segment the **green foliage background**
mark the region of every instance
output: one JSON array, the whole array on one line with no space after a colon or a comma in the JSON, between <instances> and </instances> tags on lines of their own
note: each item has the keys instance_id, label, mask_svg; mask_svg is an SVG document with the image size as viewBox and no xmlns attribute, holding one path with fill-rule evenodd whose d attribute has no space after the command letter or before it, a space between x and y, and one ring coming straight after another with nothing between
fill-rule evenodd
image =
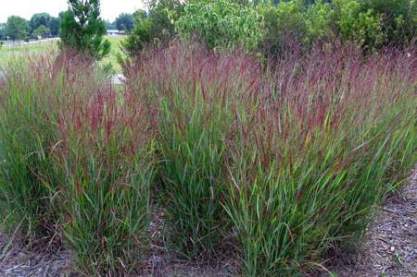
<instances>
[{"instance_id":1,"label":"green foliage background","mask_svg":"<svg viewBox=\"0 0 417 277\"><path fill-rule=\"evenodd\" d=\"M326 1L322 0L310 1L301 0L279 1L219 0L190 0L185 3L175 0L165 0L163 1L152 1L147 12L142 11L135 16L135 27L127 41L125 47L130 54L135 55L147 45L169 40L177 35L185 39L198 38L210 48L227 48L242 47L247 50L260 52L268 56L278 54L295 45L302 49L309 49L318 42L330 42L337 40L344 42L351 42L361 46L365 51L372 51L388 45L402 47L410 45L417 34L417 5L415 0L338 0Z\"/></svg>"},{"instance_id":2,"label":"green foliage background","mask_svg":"<svg viewBox=\"0 0 417 277\"><path fill-rule=\"evenodd\" d=\"M100 17L100 2L97 0L79 1L81 0L69 0L70 8L67 12L64 13L61 25L61 30L60 34L62 46L68 48L77 50L82 53L86 54L99 60L108 54L111 46L109 41L102 38L106 33L106 29L104 21Z\"/></svg>"}]
</instances>

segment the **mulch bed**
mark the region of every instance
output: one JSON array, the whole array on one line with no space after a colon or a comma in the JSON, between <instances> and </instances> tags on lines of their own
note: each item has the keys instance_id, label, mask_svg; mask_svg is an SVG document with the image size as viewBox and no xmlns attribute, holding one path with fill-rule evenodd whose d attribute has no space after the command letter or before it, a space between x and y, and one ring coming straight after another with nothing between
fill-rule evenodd
<instances>
[{"instance_id":1,"label":"mulch bed","mask_svg":"<svg viewBox=\"0 0 417 277\"><path fill-rule=\"evenodd\" d=\"M351 263L339 266L335 271L338 276L393 276L397 277L404 276L417 276L417 175L415 172L408 186L404 187L400 192L388 199L378 212L373 223L369 227L361 247Z\"/></svg>"},{"instance_id":2,"label":"mulch bed","mask_svg":"<svg viewBox=\"0 0 417 277\"><path fill-rule=\"evenodd\" d=\"M413 174L411 181L402 191L389 198L377 214L374 221L369 227L362 244L356 255L328 270L342 277L359 276L417 276L417 174ZM44 253L28 251L17 242L10 243L10 239L0 233L0 276L80 276L72 271L71 253L62 250L57 253ZM151 253L148 262L148 276L230 276L237 275L236 270L238 266L234 258L227 259L216 265L203 265L182 262L166 252L164 246L161 242L161 217L156 213L151 224L150 230L152 239Z\"/></svg>"}]
</instances>

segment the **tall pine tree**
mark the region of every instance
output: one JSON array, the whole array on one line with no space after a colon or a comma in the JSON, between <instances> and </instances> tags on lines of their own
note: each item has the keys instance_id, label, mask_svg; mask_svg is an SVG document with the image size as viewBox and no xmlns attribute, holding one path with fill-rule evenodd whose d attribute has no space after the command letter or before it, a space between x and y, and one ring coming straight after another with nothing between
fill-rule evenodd
<instances>
[{"instance_id":1,"label":"tall pine tree","mask_svg":"<svg viewBox=\"0 0 417 277\"><path fill-rule=\"evenodd\" d=\"M60 28L61 28L60 34L62 47L76 50L82 54L87 55L99 60L110 52L110 42L102 37L106 34L105 22L100 17L100 4L99 0L68 0L69 8L64 14L62 19Z\"/></svg>"}]
</instances>

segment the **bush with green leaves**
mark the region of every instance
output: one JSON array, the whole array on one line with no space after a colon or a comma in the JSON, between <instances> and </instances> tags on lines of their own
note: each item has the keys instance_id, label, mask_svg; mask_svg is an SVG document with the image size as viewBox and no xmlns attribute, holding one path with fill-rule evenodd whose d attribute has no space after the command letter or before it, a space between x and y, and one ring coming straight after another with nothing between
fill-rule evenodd
<instances>
[{"instance_id":1,"label":"bush with green leaves","mask_svg":"<svg viewBox=\"0 0 417 277\"><path fill-rule=\"evenodd\" d=\"M176 31L182 38L191 39L198 38L210 48L232 48L239 47L249 51L260 52L267 56L273 56L292 49L296 46L301 50L310 50L317 42L339 39L344 42L359 44L364 50L369 52L387 45L406 46L416 37L417 7L416 1L412 0L370 0L362 1L358 0L310 1L295 0L285 1L264 1L204 0L202 1L187 1L184 5L178 4L179 10L173 7L163 8L165 1L153 1L149 14L140 17L137 21L135 30L126 42L126 48L131 54L135 55L147 45L166 41L175 37Z\"/></svg>"},{"instance_id":2,"label":"bush with green leaves","mask_svg":"<svg viewBox=\"0 0 417 277\"><path fill-rule=\"evenodd\" d=\"M255 7L251 5L225 0L223 1L190 1L184 8L184 13L179 19L176 24L179 34L189 39L194 35L201 39L210 48L221 47L225 48L242 47L247 50L261 51L268 55L274 55L286 49L295 42L307 48L319 40L332 37L334 33L332 27L333 11L330 4L320 1L310 6L306 6L300 1L294 1L282 2L276 5L270 4L260 4Z\"/></svg>"},{"instance_id":3,"label":"bush with green leaves","mask_svg":"<svg viewBox=\"0 0 417 277\"><path fill-rule=\"evenodd\" d=\"M299 1L290 1L288 2L284 2L277 5L262 5L258 8L264 19L265 23L265 35L262 42L262 50L267 55L274 55L281 52L290 47L290 43L300 43L307 33L307 27L304 20L303 7Z\"/></svg>"},{"instance_id":4,"label":"bush with green leaves","mask_svg":"<svg viewBox=\"0 0 417 277\"><path fill-rule=\"evenodd\" d=\"M360 45L360 46L372 49L381 46L384 41L384 33L382 28L380 15L370 9L364 10L361 2L357 0L335 0L333 2L335 13L335 20L341 40L350 40Z\"/></svg>"},{"instance_id":5,"label":"bush with green leaves","mask_svg":"<svg viewBox=\"0 0 417 277\"><path fill-rule=\"evenodd\" d=\"M305 14L305 22L307 31L307 35L303 41L305 44L310 45L314 44L316 41L326 39L334 39L335 33L332 21L334 14L334 12L330 4L322 0L320 1L315 1L315 3L306 9Z\"/></svg>"},{"instance_id":6,"label":"bush with green leaves","mask_svg":"<svg viewBox=\"0 0 417 277\"><path fill-rule=\"evenodd\" d=\"M399 46L406 45L412 41L417 35L417 2L413 0L364 0L363 5L364 9L371 10L380 16L381 22L381 28L384 35L384 45L394 45Z\"/></svg>"},{"instance_id":7,"label":"bush with green leaves","mask_svg":"<svg viewBox=\"0 0 417 277\"><path fill-rule=\"evenodd\" d=\"M261 50L268 56L273 56L277 54L282 53L296 46L302 49L310 49L313 45L319 41L335 37L332 22L334 12L331 5L322 1L318 1L311 5L306 6L302 1L289 1L287 2L281 2L276 5L266 4L257 6L258 11L263 17L265 29L265 35L263 38Z\"/></svg>"},{"instance_id":8,"label":"bush with green leaves","mask_svg":"<svg viewBox=\"0 0 417 277\"><path fill-rule=\"evenodd\" d=\"M153 37L151 32L152 26L152 22L148 17L145 11L135 13L134 17L135 23L134 28L125 41L122 42L122 46L131 56L135 56L149 44L151 43Z\"/></svg>"},{"instance_id":9,"label":"bush with green leaves","mask_svg":"<svg viewBox=\"0 0 417 277\"><path fill-rule=\"evenodd\" d=\"M164 46L176 35L174 22L175 22L182 12L183 6L182 2L178 0L163 0L161 1L150 1L149 6L149 11L147 12L140 10L134 13L135 24L133 29L126 40L123 44L124 49L132 56L136 56L147 46Z\"/></svg>"},{"instance_id":10,"label":"bush with green leaves","mask_svg":"<svg viewBox=\"0 0 417 277\"><path fill-rule=\"evenodd\" d=\"M253 50L257 48L263 36L262 19L255 9L248 6L242 6L232 1L224 0L215 1L209 0L204 1L190 1L184 8L183 14L176 23L176 28L181 36L190 39L195 35L205 43L210 48L222 47L223 48L242 47L249 50Z\"/></svg>"}]
</instances>

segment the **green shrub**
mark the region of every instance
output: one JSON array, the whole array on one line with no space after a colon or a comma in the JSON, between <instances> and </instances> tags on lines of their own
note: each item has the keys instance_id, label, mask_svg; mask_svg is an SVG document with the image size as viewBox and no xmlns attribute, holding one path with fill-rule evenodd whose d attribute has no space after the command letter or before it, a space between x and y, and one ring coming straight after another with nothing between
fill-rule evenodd
<instances>
[{"instance_id":1,"label":"green shrub","mask_svg":"<svg viewBox=\"0 0 417 277\"><path fill-rule=\"evenodd\" d=\"M335 21L337 25L340 36L342 40L349 40L354 42L365 48L372 49L376 48L382 45L385 36L382 29L380 16L371 9L364 10L360 2L356 0L350 0L346 1L342 0L337 0L333 2L335 13Z\"/></svg>"},{"instance_id":2,"label":"green shrub","mask_svg":"<svg viewBox=\"0 0 417 277\"><path fill-rule=\"evenodd\" d=\"M316 41L327 39L334 38L335 33L334 33L332 20L334 12L330 4L323 1L316 1L312 6L308 7L305 13L305 22L307 30L307 36L303 42L307 45L313 45Z\"/></svg>"},{"instance_id":3,"label":"green shrub","mask_svg":"<svg viewBox=\"0 0 417 277\"><path fill-rule=\"evenodd\" d=\"M135 24L134 28L126 40L123 44L125 50L132 56L137 56L147 45L156 46L165 46L175 35L175 22L182 12L183 4L178 0L163 0L161 1L150 1L149 12L147 13L143 11L138 11L134 14L135 20Z\"/></svg>"},{"instance_id":4,"label":"green shrub","mask_svg":"<svg viewBox=\"0 0 417 277\"><path fill-rule=\"evenodd\" d=\"M194 35L201 39L209 48L224 47L222 48L242 47L249 50L257 49L263 35L262 21L255 9L247 6L242 6L232 1L224 0L215 1L209 0L204 1L191 1L185 5L183 14L176 23L177 30L181 36L190 39Z\"/></svg>"},{"instance_id":5,"label":"green shrub","mask_svg":"<svg viewBox=\"0 0 417 277\"><path fill-rule=\"evenodd\" d=\"M262 51L268 56L272 56L283 53L297 47L306 50L311 49L312 46L319 41L333 38L334 34L332 21L334 12L330 4L320 1L306 7L302 1L289 1L287 2L281 2L276 5L259 5L257 9L264 19L265 33L262 44Z\"/></svg>"},{"instance_id":6,"label":"green shrub","mask_svg":"<svg viewBox=\"0 0 417 277\"><path fill-rule=\"evenodd\" d=\"M253 52L260 52L270 57L295 50L310 50L317 42L333 40L337 38L360 45L364 50L369 52L387 45L407 46L413 39L417 35L415 25L417 21L417 5L415 0L370 0L362 1L358 0L312 1L293 0L287 1L239 1L223 0L217 1L206 0L202 1L189 1L184 4L171 5L166 8L157 8L165 5L155 0L149 14L137 20L136 30L128 39L125 47L131 54L136 55L145 45L163 42L165 46L167 41L175 37L177 31L182 38L191 39L198 38L210 48L233 48L240 47Z\"/></svg>"},{"instance_id":7,"label":"green shrub","mask_svg":"<svg viewBox=\"0 0 417 277\"><path fill-rule=\"evenodd\" d=\"M272 5L260 6L259 11L265 21L265 34L262 47L264 52L268 55L275 55L281 53L289 48L292 43L301 43L302 40L307 37L307 28L305 20L304 22L303 6L300 1L281 2L277 5Z\"/></svg>"},{"instance_id":8,"label":"green shrub","mask_svg":"<svg viewBox=\"0 0 417 277\"><path fill-rule=\"evenodd\" d=\"M135 16L135 24L134 28L126 39L122 44L123 48L132 56L137 55L140 51L144 49L147 44L151 43L153 36L151 32L152 24L151 20L146 17L139 17Z\"/></svg>"},{"instance_id":9,"label":"green shrub","mask_svg":"<svg viewBox=\"0 0 417 277\"><path fill-rule=\"evenodd\" d=\"M417 17L417 7L416 1L410 0L365 0L363 5L365 9L372 10L381 17L381 27L385 37L384 44L387 45L406 46L416 37L417 33L416 23Z\"/></svg>"}]
</instances>

